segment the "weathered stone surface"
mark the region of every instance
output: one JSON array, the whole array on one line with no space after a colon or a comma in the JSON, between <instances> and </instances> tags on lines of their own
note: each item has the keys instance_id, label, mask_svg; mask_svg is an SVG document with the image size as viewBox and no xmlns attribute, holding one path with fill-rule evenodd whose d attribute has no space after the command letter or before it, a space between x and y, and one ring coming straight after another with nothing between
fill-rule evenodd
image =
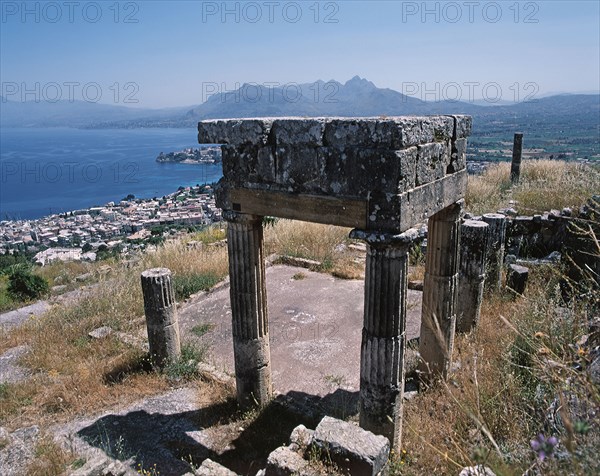
<instances>
[{"instance_id":1,"label":"weathered stone surface","mask_svg":"<svg viewBox=\"0 0 600 476\"><path fill-rule=\"evenodd\" d=\"M290 448L296 450L303 450L307 448L310 444L312 440L314 434L314 430L309 429L301 424L294 428L290 436Z\"/></svg>"},{"instance_id":2,"label":"weathered stone surface","mask_svg":"<svg viewBox=\"0 0 600 476\"><path fill-rule=\"evenodd\" d=\"M102 339L112 334L113 330L113 329L107 326L102 326L88 333L88 337L95 339Z\"/></svg>"},{"instance_id":3,"label":"weathered stone surface","mask_svg":"<svg viewBox=\"0 0 600 476\"><path fill-rule=\"evenodd\" d=\"M446 378L451 366L455 332L458 273L458 254L460 230L459 219L462 208L462 203L456 203L435 214L429 219L428 230L428 242L423 293L423 302L419 351L423 361L420 368L424 379L431 379L439 376Z\"/></svg>"},{"instance_id":4,"label":"weathered stone surface","mask_svg":"<svg viewBox=\"0 0 600 476\"><path fill-rule=\"evenodd\" d=\"M361 427L373 432L387 437L395 448L400 449L401 443L402 411L402 394L404 386L404 356L406 345L406 303L409 241L397 243L392 236L387 242L372 243L368 242L365 278L365 302L361 349L360 394L359 406Z\"/></svg>"},{"instance_id":5,"label":"weathered stone surface","mask_svg":"<svg viewBox=\"0 0 600 476\"><path fill-rule=\"evenodd\" d=\"M275 150L276 163L277 165L276 182L281 185L304 192L313 193L322 192L324 187L323 180L326 168L326 149L319 147L302 147L287 145L280 145Z\"/></svg>"},{"instance_id":6,"label":"weathered stone surface","mask_svg":"<svg viewBox=\"0 0 600 476\"><path fill-rule=\"evenodd\" d=\"M489 468L485 466L479 465L477 466L472 466L463 468L459 474L459 476L495 476L495 473Z\"/></svg>"},{"instance_id":7,"label":"weathered stone surface","mask_svg":"<svg viewBox=\"0 0 600 476\"><path fill-rule=\"evenodd\" d=\"M273 120L271 119L229 119L227 120L209 120L199 123L198 128L198 142L207 144L258 145L262 145L266 144Z\"/></svg>"},{"instance_id":8,"label":"weathered stone surface","mask_svg":"<svg viewBox=\"0 0 600 476\"><path fill-rule=\"evenodd\" d=\"M417 156L417 161L416 186L423 185L444 177L449 161L449 155L448 144L440 142L435 142L417 146L418 151Z\"/></svg>"},{"instance_id":9,"label":"weathered stone surface","mask_svg":"<svg viewBox=\"0 0 600 476\"><path fill-rule=\"evenodd\" d=\"M479 320L485 277L485 265L487 253L488 230L489 225L482 221L466 220L461 226L461 234L458 291L457 313L456 332L468 332L476 326Z\"/></svg>"},{"instance_id":10,"label":"weathered stone surface","mask_svg":"<svg viewBox=\"0 0 600 476\"><path fill-rule=\"evenodd\" d=\"M329 455L334 463L356 475L375 475L382 470L388 459L390 448L389 440L382 436L373 434L348 422L341 421L330 417L324 417L316 428L313 439L313 443Z\"/></svg>"},{"instance_id":11,"label":"weathered stone surface","mask_svg":"<svg viewBox=\"0 0 600 476\"><path fill-rule=\"evenodd\" d=\"M317 476L319 473L315 470L311 468L309 462L303 458L296 452L287 447L283 446L271 452L267 461L267 466L264 475L267 476Z\"/></svg>"},{"instance_id":12,"label":"weathered stone surface","mask_svg":"<svg viewBox=\"0 0 600 476\"><path fill-rule=\"evenodd\" d=\"M342 149L350 146L373 147L382 147L390 149L399 149L405 146L403 139L407 129L415 127L420 129L417 120L401 120L399 121L394 118L389 118L375 120L364 118L349 118L347 119L332 119L328 121L326 125L323 139L323 143L328 146Z\"/></svg>"},{"instance_id":13,"label":"weathered stone surface","mask_svg":"<svg viewBox=\"0 0 600 476\"><path fill-rule=\"evenodd\" d=\"M194 474L197 476L236 476L236 473L223 466L216 462L208 458L202 462L200 467L195 470Z\"/></svg>"},{"instance_id":14,"label":"weathered stone surface","mask_svg":"<svg viewBox=\"0 0 600 476\"><path fill-rule=\"evenodd\" d=\"M13 383L27 379L31 375L32 370L19 364L25 354L29 352L30 348L27 344L15 347L11 348L0 354L0 384L7 383Z\"/></svg>"},{"instance_id":15,"label":"weathered stone surface","mask_svg":"<svg viewBox=\"0 0 600 476\"><path fill-rule=\"evenodd\" d=\"M516 264L512 264L508 266L507 272L506 283L507 287L513 290L517 294L521 295L524 293L528 279L529 269L525 267Z\"/></svg>"},{"instance_id":16,"label":"weathered stone surface","mask_svg":"<svg viewBox=\"0 0 600 476\"><path fill-rule=\"evenodd\" d=\"M486 269L486 281L485 288L490 289L499 290L501 286L502 267L504 259L505 243L506 229L507 223L506 218L503 214L493 213L483 215L482 220L489 225L488 231L489 235Z\"/></svg>"},{"instance_id":17,"label":"weathered stone surface","mask_svg":"<svg viewBox=\"0 0 600 476\"><path fill-rule=\"evenodd\" d=\"M266 302L265 267L263 238L262 217L231 212L226 212L223 217L228 221L228 245L230 280L230 294L232 313L237 396L241 405L250 406L256 403L263 406L270 400L272 393L267 307Z\"/></svg>"},{"instance_id":18,"label":"weathered stone surface","mask_svg":"<svg viewBox=\"0 0 600 476\"><path fill-rule=\"evenodd\" d=\"M454 173L466 169L466 160L467 138L461 138L453 141L451 151L451 160L447 173Z\"/></svg>"},{"instance_id":19,"label":"weathered stone surface","mask_svg":"<svg viewBox=\"0 0 600 476\"><path fill-rule=\"evenodd\" d=\"M152 268L141 273L141 281L144 300L144 307L150 352L156 365L163 367L169 362L177 359L181 353L179 330L171 272L166 268Z\"/></svg>"},{"instance_id":20,"label":"weathered stone surface","mask_svg":"<svg viewBox=\"0 0 600 476\"><path fill-rule=\"evenodd\" d=\"M598 355L587 368L587 371L591 380L595 385L600 387L600 355Z\"/></svg>"},{"instance_id":21,"label":"weathered stone surface","mask_svg":"<svg viewBox=\"0 0 600 476\"><path fill-rule=\"evenodd\" d=\"M285 145L295 145L318 146L323 145L323 136L325 129L325 119L284 119L273 121L269 139L270 143L276 146Z\"/></svg>"},{"instance_id":22,"label":"weathered stone surface","mask_svg":"<svg viewBox=\"0 0 600 476\"><path fill-rule=\"evenodd\" d=\"M263 216L263 198L256 198L254 209L251 203L234 209L236 192L242 190L272 194L283 193L295 195L299 201L305 194L312 200L307 208L318 207L318 197L335 197L353 201L352 217L337 224L386 230L403 231L413 225L418 214L421 221L464 196L466 176L464 164L466 143L464 139L470 130L470 117L428 116L427 117L279 119L250 120L243 131L240 120L199 122L199 138L222 143L224 176L219 185L216 196L219 207ZM314 213L305 218L301 212L291 213L287 206L278 211L285 218L314 220ZM367 204L367 210L356 205L361 202ZM223 134L223 140L218 140L218 134Z\"/></svg>"},{"instance_id":23,"label":"weathered stone surface","mask_svg":"<svg viewBox=\"0 0 600 476\"><path fill-rule=\"evenodd\" d=\"M36 444L39 438L39 426L31 426L18 429L9 435L6 431L0 432L5 435L4 439L7 444L0 452L0 473L4 476L17 476L21 475L34 455Z\"/></svg>"},{"instance_id":24,"label":"weathered stone surface","mask_svg":"<svg viewBox=\"0 0 600 476\"><path fill-rule=\"evenodd\" d=\"M465 138L471 135L472 125L472 117L464 115L454 115L455 124L453 137L454 139Z\"/></svg>"}]
</instances>

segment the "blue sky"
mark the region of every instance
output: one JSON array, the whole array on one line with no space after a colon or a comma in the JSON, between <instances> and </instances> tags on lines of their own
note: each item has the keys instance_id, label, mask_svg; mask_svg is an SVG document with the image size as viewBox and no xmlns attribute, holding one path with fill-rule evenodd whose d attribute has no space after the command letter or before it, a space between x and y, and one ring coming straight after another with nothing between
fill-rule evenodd
<instances>
[{"instance_id":1,"label":"blue sky","mask_svg":"<svg viewBox=\"0 0 600 476\"><path fill-rule=\"evenodd\" d=\"M10 99L82 99L139 107L186 106L202 102L208 92L230 90L243 83L276 84L300 83L333 79L344 82L357 74L370 80L380 87L388 87L424 99L475 99L495 95L506 101L557 92L591 92L600 90L600 9L598 1L474 2L334 1L178 2L149 1L127 2L104 1L26 2L1 0L0 42L2 94Z\"/></svg>"}]
</instances>

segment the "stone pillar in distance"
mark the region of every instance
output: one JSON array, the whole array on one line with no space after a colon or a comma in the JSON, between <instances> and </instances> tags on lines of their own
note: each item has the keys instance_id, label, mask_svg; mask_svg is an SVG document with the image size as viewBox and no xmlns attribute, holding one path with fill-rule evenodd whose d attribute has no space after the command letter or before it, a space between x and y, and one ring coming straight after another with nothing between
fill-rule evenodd
<instances>
[{"instance_id":1,"label":"stone pillar in distance","mask_svg":"<svg viewBox=\"0 0 600 476\"><path fill-rule=\"evenodd\" d=\"M420 352L422 360L419 368L425 381L438 377L446 378L451 364L455 333L458 269L458 262L460 231L459 220L463 204L462 200L430 216L428 223L428 233L427 250L423 294L422 315L420 337Z\"/></svg>"},{"instance_id":2,"label":"stone pillar in distance","mask_svg":"<svg viewBox=\"0 0 600 476\"><path fill-rule=\"evenodd\" d=\"M153 364L161 368L170 362L177 360L181 354L179 329L170 269L164 268L154 268L143 271L141 275L141 282L149 345L149 350Z\"/></svg>"},{"instance_id":3,"label":"stone pillar in distance","mask_svg":"<svg viewBox=\"0 0 600 476\"><path fill-rule=\"evenodd\" d=\"M365 278L364 324L362 332L359 409L361 427L374 433L386 436L390 440L392 447L399 451L401 447L404 381L404 362L406 343L406 313L408 257L412 236L400 235L394 236L353 230L350 237L367 241L367 254Z\"/></svg>"},{"instance_id":4,"label":"stone pillar in distance","mask_svg":"<svg viewBox=\"0 0 600 476\"><path fill-rule=\"evenodd\" d=\"M225 211L223 216L228 223L227 230L227 239L229 259L231 309L237 396L239 404L244 407L255 405L263 406L268 403L272 396L272 391L265 272L262 217L229 211Z\"/></svg>"}]
</instances>

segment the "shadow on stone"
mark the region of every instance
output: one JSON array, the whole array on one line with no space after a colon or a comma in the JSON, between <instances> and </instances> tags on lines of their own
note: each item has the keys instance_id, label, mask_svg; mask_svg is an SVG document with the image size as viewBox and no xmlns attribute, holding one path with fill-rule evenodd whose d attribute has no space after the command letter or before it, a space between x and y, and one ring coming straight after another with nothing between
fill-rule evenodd
<instances>
[{"instance_id":1,"label":"shadow on stone","mask_svg":"<svg viewBox=\"0 0 600 476\"><path fill-rule=\"evenodd\" d=\"M254 474L260 469L265 467L268 456L274 449L288 442L292 430L300 423L314 429L321 418L326 415L341 418L358 414L358 392L350 392L343 389L338 389L323 397L292 391L274 398L246 427L236 401L232 399L196 410L172 414L150 413L144 410L136 410L123 415L106 415L76 434L91 446L99 448L112 458L129 463L134 468L152 468L156 463L156 470L163 476L180 476L190 471L190 463L197 467L208 457L240 474ZM211 444L220 430L215 427L227 425L241 419L239 424L243 429L222 428L223 434L217 437L220 441L228 432L233 435L233 439L222 452L213 451Z\"/></svg>"}]
</instances>

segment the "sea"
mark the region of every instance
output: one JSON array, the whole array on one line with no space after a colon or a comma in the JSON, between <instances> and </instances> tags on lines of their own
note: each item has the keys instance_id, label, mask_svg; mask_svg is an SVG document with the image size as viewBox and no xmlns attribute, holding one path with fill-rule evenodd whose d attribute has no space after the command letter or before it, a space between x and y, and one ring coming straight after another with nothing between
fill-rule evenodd
<instances>
[{"instance_id":1,"label":"sea","mask_svg":"<svg viewBox=\"0 0 600 476\"><path fill-rule=\"evenodd\" d=\"M0 220L36 219L52 214L103 205L112 201L117 202L132 193L136 198L160 197L176 191L180 187L217 182L223 174L221 164L192 164L158 163L156 159L160 152L168 153L190 147L197 147L197 130L157 128L135 129L17 128L0 128Z\"/></svg>"}]
</instances>

